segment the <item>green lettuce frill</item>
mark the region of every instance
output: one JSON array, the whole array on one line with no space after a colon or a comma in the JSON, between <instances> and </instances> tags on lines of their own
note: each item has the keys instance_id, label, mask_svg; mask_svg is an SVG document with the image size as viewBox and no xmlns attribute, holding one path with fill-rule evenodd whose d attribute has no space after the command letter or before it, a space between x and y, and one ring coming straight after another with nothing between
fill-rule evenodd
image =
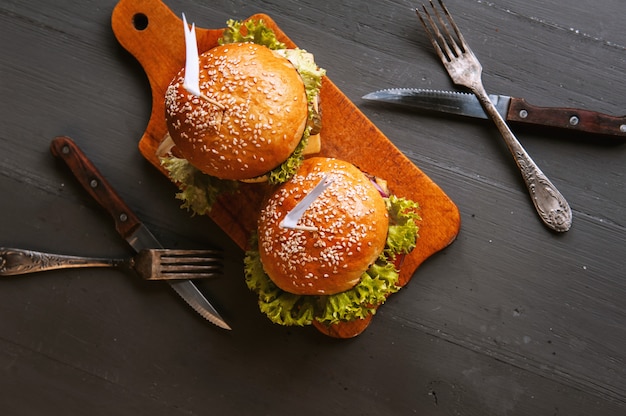
<instances>
[{"instance_id":1,"label":"green lettuce frill","mask_svg":"<svg viewBox=\"0 0 626 416\"><path fill-rule=\"evenodd\" d=\"M185 159L170 156L161 158L161 165L166 169L171 180L178 184L180 190L176 194L176 198L182 201L181 208L186 209L196 215L204 215L208 214L219 196L225 193L237 191L238 186L238 181L222 180L205 174L193 166Z\"/></svg>"}]
</instances>

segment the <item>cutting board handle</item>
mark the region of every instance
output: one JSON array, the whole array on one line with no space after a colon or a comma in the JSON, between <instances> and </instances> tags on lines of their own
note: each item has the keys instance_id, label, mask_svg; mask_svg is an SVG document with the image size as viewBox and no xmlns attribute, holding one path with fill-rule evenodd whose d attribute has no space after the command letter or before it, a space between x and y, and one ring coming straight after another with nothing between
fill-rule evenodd
<instances>
[{"instance_id":1,"label":"cutting board handle","mask_svg":"<svg viewBox=\"0 0 626 416\"><path fill-rule=\"evenodd\" d=\"M182 19L177 16L160 0L121 0L113 10L111 23L113 31L121 45L136 58L145 70L149 80L152 96L152 108L151 117L144 135L152 138L160 143L163 138L161 133L165 124L165 116L162 104L167 86L184 65L185 55L185 45L183 25ZM220 29L208 29L196 28L196 34L199 51L205 51L215 45L224 30Z\"/></svg>"}]
</instances>

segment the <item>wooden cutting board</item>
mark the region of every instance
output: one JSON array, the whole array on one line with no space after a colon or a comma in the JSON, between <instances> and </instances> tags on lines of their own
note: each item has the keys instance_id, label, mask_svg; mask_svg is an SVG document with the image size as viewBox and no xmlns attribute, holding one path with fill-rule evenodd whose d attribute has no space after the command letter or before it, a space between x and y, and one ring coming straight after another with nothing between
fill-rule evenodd
<instances>
[{"instance_id":1,"label":"wooden cutting board","mask_svg":"<svg viewBox=\"0 0 626 416\"><path fill-rule=\"evenodd\" d=\"M333 157L349 161L367 172L387 180L391 191L397 195L417 201L421 207L421 222L417 247L405 258L400 270L400 285L406 285L424 260L451 243L457 235L460 227L460 215L456 206L436 184L399 151L365 115L326 76L321 91L321 104L323 113L322 148L320 156ZM185 63L185 44L182 20L159 0L121 0L113 10L112 27L118 42L139 61L148 76L152 93L152 111L147 127L139 142L139 150L144 157L165 174L156 155L156 150L166 133L164 98L166 87ZM242 249L246 248L251 231L255 229L259 211L268 190L265 185L242 184L238 193L222 198L209 215ZM315 325L322 332L333 337L346 338L356 336L369 325L371 317L351 323L329 326ZM197 29L196 34L200 53L215 47L223 29ZM263 20L289 48L296 46L268 15L258 14L249 18ZM201 22L201 17L188 16L189 21ZM325 69L332 77L332 64Z\"/></svg>"}]
</instances>

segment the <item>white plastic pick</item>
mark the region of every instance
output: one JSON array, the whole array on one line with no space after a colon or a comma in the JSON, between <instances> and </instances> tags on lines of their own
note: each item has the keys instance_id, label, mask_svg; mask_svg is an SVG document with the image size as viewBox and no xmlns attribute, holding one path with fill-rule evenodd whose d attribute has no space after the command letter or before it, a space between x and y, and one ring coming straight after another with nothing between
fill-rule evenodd
<instances>
[{"instance_id":1,"label":"white plastic pick","mask_svg":"<svg viewBox=\"0 0 626 416\"><path fill-rule=\"evenodd\" d=\"M320 181L283 219L279 225L283 228L287 228L308 231L317 231L317 227L299 226L298 222L304 213L309 207L333 181L326 176L324 176Z\"/></svg>"},{"instance_id":2,"label":"white plastic pick","mask_svg":"<svg viewBox=\"0 0 626 416\"><path fill-rule=\"evenodd\" d=\"M208 97L201 92L199 77L200 66L195 28L195 23L189 28L184 12L182 15L184 27L186 53L185 72L185 77L183 83L183 87L190 93L207 101L223 110L224 106L215 100Z\"/></svg>"},{"instance_id":3,"label":"white plastic pick","mask_svg":"<svg viewBox=\"0 0 626 416\"><path fill-rule=\"evenodd\" d=\"M198 97L202 96L199 84L199 61L198 50L195 32L195 23L189 28L184 12L182 15L184 26L186 52L185 75L183 86L188 92Z\"/></svg>"}]
</instances>

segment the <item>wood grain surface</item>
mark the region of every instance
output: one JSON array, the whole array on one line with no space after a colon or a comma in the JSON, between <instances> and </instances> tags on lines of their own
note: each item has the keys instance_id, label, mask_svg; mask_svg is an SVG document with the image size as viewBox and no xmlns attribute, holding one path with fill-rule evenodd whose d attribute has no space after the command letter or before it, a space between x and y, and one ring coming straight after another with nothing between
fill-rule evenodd
<instances>
[{"instance_id":1,"label":"wood grain surface","mask_svg":"<svg viewBox=\"0 0 626 416\"><path fill-rule=\"evenodd\" d=\"M415 165L449 196L459 208L463 225L455 242L421 264L404 289L389 299L363 334L350 340L336 340L309 329L277 327L262 316L243 281L241 248L209 217L189 217L171 196L175 188L136 148L152 112L152 89L141 64L119 44L110 25L117 0L1 1L0 8L0 116L3 128L0 134L0 245L77 255L125 257L131 253L105 214L49 152L50 141L59 134L72 137L131 207L166 246L185 248L225 248L225 278L198 283L234 331L221 331L194 314L165 284L143 281L130 274L101 270L58 271L0 280L0 413L8 415L59 414L124 415L289 414L316 415L622 415L626 413L626 232L625 151L624 142L516 126L514 131L529 153L569 201L574 212L573 229L562 235L551 234L537 219L519 174L498 134L489 122L389 108L364 102L360 97L373 90L392 87L453 88L411 8L418 4L405 0L373 2L350 0L251 1L235 0L165 0L175 17L183 12L200 27L219 28L228 18L244 19L257 13L268 14L296 45L312 51L338 89ZM617 115L625 114L626 29L621 0L576 0L567 4L554 0L446 0L447 5L482 64L487 92L521 97L538 106L577 107Z\"/></svg>"}]
</instances>

